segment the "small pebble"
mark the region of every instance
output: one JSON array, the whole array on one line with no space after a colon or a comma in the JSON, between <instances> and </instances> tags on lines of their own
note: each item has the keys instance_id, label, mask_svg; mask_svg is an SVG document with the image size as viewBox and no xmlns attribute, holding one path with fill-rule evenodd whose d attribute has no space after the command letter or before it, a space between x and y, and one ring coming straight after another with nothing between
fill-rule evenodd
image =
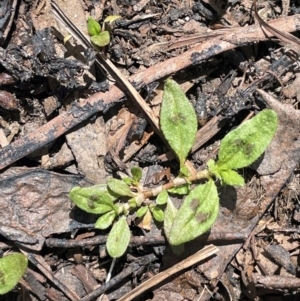
<instances>
[{"instance_id":1,"label":"small pebble","mask_svg":"<svg viewBox=\"0 0 300 301\"><path fill-rule=\"evenodd\" d=\"M18 103L14 95L9 92L2 90L0 90L0 108L2 108L6 110L18 110Z\"/></svg>"},{"instance_id":2,"label":"small pebble","mask_svg":"<svg viewBox=\"0 0 300 301\"><path fill-rule=\"evenodd\" d=\"M10 75L6 73L2 72L1 74L0 72L0 86L3 85L8 85L12 84L16 82L15 78Z\"/></svg>"}]
</instances>

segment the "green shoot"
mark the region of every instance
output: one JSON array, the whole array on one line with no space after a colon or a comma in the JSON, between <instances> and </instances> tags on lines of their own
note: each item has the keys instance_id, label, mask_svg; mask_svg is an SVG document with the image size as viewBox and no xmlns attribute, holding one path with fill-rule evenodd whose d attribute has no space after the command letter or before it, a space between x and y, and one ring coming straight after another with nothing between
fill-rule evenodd
<instances>
[{"instance_id":1,"label":"green shoot","mask_svg":"<svg viewBox=\"0 0 300 301\"><path fill-rule=\"evenodd\" d=\"M250 165L261 156L271 141L276 131L278 122L276 113L272 110L266 109L259 113L252 119L247 121L225 136L221 143L217 161L211 160L207 162L208 169L191 174L184 164L195 140L197 128L197 118L194 110L178 84L172 80L166 80L160 115L161 129L170 146L178 158L180 165L178 176L166 184L149 190L145 189L140 182L142 178L142 169L138 167L131 168L131 177L120 180L112 178L108 180L106 184L98 185L87 188L74 187L70 193L71 200L79 207L88 212L101 215L94 226L99 229L107 229L112 226L106 244L109 255L114 258L120 257L125 253L130 241L130 231L125 216L135 213L136 218L142 219L142 224L146 229L150 227L152 217L159 222L163 222L164 233L173 250L177 252L183 249L184 244L200 236L212 227L217 218L219 210L219 200L217 188L213 179L218 178L224 185L241 186L245 184L243 178L236 170ZM187 195L178 210L174 205L170 196L171 194ZM96 24L89 30L94 33L99 33L99 28ZM192 184L201 180L202 184Z\"/></svg>"},{"instance_id":2,"label":"green shoot","mask_svg":"<svg viewBox=\"0 0 300 301\"><path fill-rule=\"evenodd\" d=\"M101 30L101 25L94 19L91 17L89 17L87 22L88 32L91 38L91 42L95 45L99 47L104 47L110 44L110 32L106 30L104 30L104 24L106 23L110 24L122 17L118 16L112 15L107 17L106 18L103 25Z\"/></svg>"}]
</instances>

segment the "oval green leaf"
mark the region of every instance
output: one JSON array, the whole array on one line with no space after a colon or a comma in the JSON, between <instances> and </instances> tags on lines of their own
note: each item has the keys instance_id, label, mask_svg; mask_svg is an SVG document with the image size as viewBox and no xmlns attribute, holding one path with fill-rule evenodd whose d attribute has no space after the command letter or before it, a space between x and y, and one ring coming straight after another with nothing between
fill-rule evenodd
<instances>
[{"instance_id":1,"label":"oval green leaf","mask_svg":"<svg viewBox=\"0 0 300 301\"><path fill-rule=\"evenodd\" d=\"M180 169L180 176L183 177L189 177L190 175L189 169L185 166L182 166Z\"/></svg>"},{"instance_id":2,"label":"oval green leaf","mask_svg":"<svg viewBox=\"0 0 300 301\"><path fill-rule=\"evenodd\" d=\"M235 171L233 170L220 170L221 181L223 185L224 184L234 186L244 186L245 184L244 178Z\"/></svg>"},{"instance_id":3,"label":"oval green leaf","mask_svg":"<svg viewBox=\"0 0 300 301\"><path fill-rule=\"evenodd\" d=\"M89 213L98 214L103 214L107 212L112 210L114 205L113 202L116 198L109 193L105 184L105 187L101 185L97 186L87 187L75 187L70 191L69 196L72 201L80 208L85 211Z\"/></svg>"},{"instance_id":4,"label":"oval green leaf","mask_svg":"<svg viewBox=\"0 0 300 301\"><path fill-rule=\"evenodd\" d=\"M131 171L132 177L135 182L139 182L141 180L142 176L142 170L141 168L137 166L133 166L131 169Z\"/></svg>"},{"instance_id":5,"label":"oval green leaf","mask_svg":"<svg viewBox=\"0 0 300 301\"><path fill-rule=\"evenodd\" d=\"M167 80L164 87L163 99L160 114L160 125L163 133L170 146L178 157L180 163L180 167L183 167L184 163L189 152L194 143L197 130L197 120L195 111L193 107L178 84L172 80Z\"/></svg>"},{"instance_id":6,"label":"oval green leaf","mask_svg":"<svg viewBox=\"0 0 300 301\"><path fill-rule=\"evenodd\" d=\"M216 163L213 159L209 159L207 163L208 169L210 173L216 177L221 180L221 175L220 175L218 167L217 168Z\"/></svg>"},{"instance_id":7,"label":"oval green leaf","mask_svg":"<svg viewBox=\"0 0 300 301\"><path fill-rule=\"evenodd\" d=\"M91 39L92 43L96 45L97 46L102 47L107 46L110 42L110 33L107 31L102 31L100 34L92 36Z\"/></svg>"},{"instance_id":8,"label":"oval green leaf","mask_svg":"<svg viewBox=\"0 0 300 301\"><path fill-rule=\"evenodd\" d=\"M139 219L140 218L145 215L148 210L148 206L143 206L141 207L137 210L136 215Z\"/></svg>"},{"instance_id":9,"label":"oval green leaf","mask_svg":"<svg viewBox=\"0 0 300 301\"><path fill-rule=\"evenodd\" d=\"M156 204L161 205L162 205L166 204L169 196L168 197L168 192L166 190L162 190L164 191L161 191L158 195L156 199Z\"/></svg>"},{"instance_id":10,"label":"oval green leaf","mask_svg":"<svg viewBox=\"0 0 300 301\"><path fill-rule=\"evenodd\" d=\"M162 209L157 206L154 206L150 208L151 214L152 212L153 217L156 221L161 222L164 220L164 213Z\"/></svg>"},{"instance_id":11,"label":"oval green leaf","mask_svg":"<svg viewBox=\"0 0 300 301\"><path fill-rule=\"evenodd\" d=\"M220 149L218 156L218 161L216 164L219 170L224 170L242 168L250 165L261 156L271 141L276 131L278 124L277 116L276 112L270 109L265 109L258 114L253 118L245 122L238 127L227 134L221 142Z\"/></svg>"},{"instance_id":12,"label":"oval green leaf","mask_svg":"<svg viewBox=\"0 0 300 301\"><path fill-rule=\"evenodd\" d=\"M167 238L169 237L173 223L176 217L178 211L169 197L167 201L167 206L164 213L164 231Z\"/></svg>"},{"instance_id":13,"label":"oval green leaf","mask_svg":"<svg viewBox=\"0 0 300 301\"><path fill-rule=\"evenodd\" d=\"M6 256L0 259L0 294L4 294L12 290L17 284L25 272L27 268L28 262L27 257L20 253L14 253Z\"/></svg>"},{"instance_id":14,"label":"oval green leaf","mask_svg":"<svg viewBox=\"0 0 300 301\"><path fill-rule=\"evenodd\" d=\"M235 171L230 169L226 170L223 170L218 167L218 165L216 165L214 160L210 159L207 163L208 168L210 173L212 174L219 179L222 183L223 184L234 186L242 186L246 183L245 182L242 176L240 175Z\"/></svg>"},{"instance_id":15,"label":"oval green leaf","mask_svg":"<svg viewBox=\"0 0 300 301\"><path fill-rule=\"evenodd\" d=\"M130 189L130 188L126 183L121 180L116 179L112 178L108 180L107 184L110 190L111 190L115 193L121 196L125 196L134 197L135 195Z\"/></svg>"},{"instance_id":16,"label":"oval green leaf","mask_svg":"<svg viewBox=\"0 0 300 301\"><path fill-rule=\"evenodd\" d=\"M106 247L109 254L112 258L117 258L122 256L125 252L129 244L130 240L130 232L125 216L122 216L113 226L108 236L106 244Z\"/></svg>"},{"instance_id":17,"label":"oval green leaf","mask_svg":"<svg viewBox=\"0 0 300 301\"><path fill-rule=\"evenodd\" d=\"M167 239L171 245L180 245L196 238L210 229L217 218L219 209L219 201L217 189L213 180L209 180L208 182L193 189L185 199L182 205L178 211L169 233L166 232Z\"/></svg>"},{"instance_id":18,"label":"oval green leaf","mask_svg":"<svg viewBox=\"0 0 300 301\"><path fill-rule=\"evenodd\" d=\"M128 185L130 185L134 184L134 180L132 178L128 177L124 177L123 179L122 177L122 181Z\"/></svg>"},{"instance_id":19,"label":"oval green leaf","mask_svg":"<svg viewBox=\"0 0 300 301\"><path fill-rule=\"evenodd\" d=\"M189 193L190 191L190 185L191 184L188 183L178 186L168 189L168 192L173 193L171 194L185 195Z\"/></svg>"},{"instance_id":20,"label":"oval green leaf","mask_svg":"<svg viewBox=\"0 0 300 301\"><path fill-rule=\"evenodd\" d=\"M128 200L128 203L131 209L132 208L133 209L137 207L137 203L136 198L132 198Z\"/></svg>"},{"instance_id":21,"label":"oval green leaf","mask_svg":"<svg viewBox=\"0 0 300 301\"><path fill-rule=\"evenodd\" d=\"M88 20L87 24L88 30L88 32L91 37L99 35L101 31L101 27L99 23L94 19L91 17L89 17Z\"/></svg>"},{"instance_id":22,"label":"oval green leaf","mask_svg":"<svg viewBox=\"0 0 300 301\"><path fill-rule=\"evenodd\" d=\"M95 224L95 228L104 230L111 226L116 216L116 212L114 211L110 211L100 217L96 222Z\"/></svg>"}]
</instances>

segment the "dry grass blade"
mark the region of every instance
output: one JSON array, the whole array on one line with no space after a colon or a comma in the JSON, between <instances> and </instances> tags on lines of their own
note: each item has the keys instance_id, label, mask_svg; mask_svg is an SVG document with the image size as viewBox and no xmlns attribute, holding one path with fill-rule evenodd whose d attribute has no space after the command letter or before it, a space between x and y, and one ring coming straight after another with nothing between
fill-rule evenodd
<instances>
[{"instance_id":1,"label":"dry grass blade","mask_svg":"<svg viewBox=\"0 0 300 301\"><path fill-rule=\"evenodd\" d=\"M133 299L152 287L160 283L167 278L185 269L190 267L195 264L213 255L218 252L218 248L213 245L209 245L187 258L181 262L170 268L160 273L146 281L119 299L117 301L129 301Z\"/></svg>"},{"instance_id":2,"label":"dry grass blade","mask_svg":"<svg viewBox=\"0 0 300 301\"><path fill-rule=\"evenodd\" d=\"M97 57L100 62L102 68L106 69L113 77L121 88L123 88L125 94L135 103L139 106L146 116L156 134L158 135L165 144L165 145L169 147L169 145L159 128L159 120L150 107L140 95L129 81L107 57L103 53L98 52ZM52 5L52 11L57 20L64 24L78 40L86 49L88 47L93 48L93 46L87 38L68 18L61 10L57 4L53 2Z\"/></svg>"},{"instance_id":3,"label":"dry grass blade","mask_svg":"<svg viewBox=\"0 0 300 301\"><path fill-rule=\"evenodd\" d=\"M163 137L159 129L159 125L158 118L154 114L149 106L140 95L128 80L114 65L106 56L98 52L97 57L106 70L111 73L113 77L122 88L124 88L125 92L131 99L133 101L139 105L139 106L147 116L155 131L162 139ZM76 27L61 10L57 4L54 1L52 4L52 11L55 17L66 26L73 36L86 48L94 48L90 42L84 34L78 29Z\"/></svg>"},{"instance_id":4,"label":"dry grass blade","mask_svg":"<svg viewBox=\"0 0 300 301\"><path fill-rule=\"evenodd\" d=\"M109 106L121 101L125 93L119 89L117 85L112 85L109 91L105 92L98 92L79 102L74 104L69 110L55 117L47 123L26 135L18 138L12 143L0 150L0 170L58 138L74 127L95 114L102 111ZM129 77L129 81L148 84L175 73L194 64L194 65L204 61L216 55L243 45L246 43L254 43L268 39L259 26L248 26L241 28L233 29L232 33L206 40L177 56L156 64ZM299 19L299 15L293 15L285 18L269 21L273 26L279 28L285 28L285 31L293 32L298 30L297 26ZM4 55L4 50L0 49L0 57Z\"/></svg>"},{"instance_id":5,"label":"dry grass blade","mask_svg":"<svg viewBox=\"0 0 300 301\"><path fill-rule=\"evenodd\" d=\"M270 32L270 33L278 38L284 42L295 45L297 48L298 49L300 50L300 41L298 38L291 34L286 32L283 32L271 26L260 17L257 11L257 0L253 0L254 14L256 18L260 24L262 26Z\"/></svg>"}]
</instances>

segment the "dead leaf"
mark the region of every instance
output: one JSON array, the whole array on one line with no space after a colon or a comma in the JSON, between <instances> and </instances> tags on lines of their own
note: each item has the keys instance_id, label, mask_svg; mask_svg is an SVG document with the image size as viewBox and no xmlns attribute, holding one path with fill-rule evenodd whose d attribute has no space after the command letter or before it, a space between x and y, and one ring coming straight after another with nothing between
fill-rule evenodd
<instances>
[{"instance_id":1,"label":"dead leaf","mask_svg":"<svg viewBox=\"0 0 300 301\"><path fill-rule=\"evenodd\" d=\"M71 226L74 221L70 216L70 211L73 206L68 197L69 192L73 186L88 184L81 177L70 175L63 175L40 169L16 168L12 168L8 171L0 176L0 189L1 193L0 204L0 228L6 233L2 233L13 240L26 245L28 249L41 250L45 238L54 233L62 233L71 231Z\"/></svg>"},{"instance_id":2,"label":"dead leaf","mask_svg":"<svg viewBox=\"0 0 300 301\"><path fill-rule=\"evenodd\" d=\"M90 180L95 183L103 183L107 175L104 166L104 157L106 153L107 146L106 145L106 140L105 125L103 119L100 117L93 122L86 123L84 127L82 125L70 133L66 135L67 143L71 150L77 162L78 166L78 170L83 174Z\"/></svg>"}]
</instances>

